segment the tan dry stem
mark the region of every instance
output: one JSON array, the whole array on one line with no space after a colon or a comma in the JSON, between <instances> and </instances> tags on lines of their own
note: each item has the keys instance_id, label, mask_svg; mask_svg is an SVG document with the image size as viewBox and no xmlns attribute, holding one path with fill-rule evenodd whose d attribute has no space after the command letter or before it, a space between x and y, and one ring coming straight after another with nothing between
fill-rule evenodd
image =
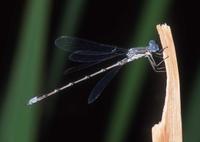
<instances>
[{"instance_id":1,"label":"tan dry stem","mask_svg":"<svg viewBox=\"0 0 200 142\"><path fill-rule=\"evenodd\" d=\"M154 125L152 129L152 136L153 142L182 142L182 126L181 115L180 94L180 90L179 77L177 61L176 56L175 48L172 35L171 30L169 26L165 24L162 25L157 25L157 30L159 34L162 46L162 48L166 48L163 53L164 58L165 57L169 57L165 60L165 64L167 77L166 95L162 118L161 122L159 122L159 124Z\"/></svg>"}]
</instances>

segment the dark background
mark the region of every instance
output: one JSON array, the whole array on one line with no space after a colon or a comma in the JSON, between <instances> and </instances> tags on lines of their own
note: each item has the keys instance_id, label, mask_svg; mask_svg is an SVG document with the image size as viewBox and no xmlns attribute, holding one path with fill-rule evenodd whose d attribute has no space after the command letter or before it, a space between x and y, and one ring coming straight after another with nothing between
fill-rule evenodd
<instances>
[{"instance_id":1,"label":"dark background","mask_svg":"<svg viewBox=\"0 0 200 142\"><path fill-rule=\"evenodd\" d=\"M40 106L40 114L36 141L46 142L55 141L85 141L102 142L105 134L105 132L112 109L113 101L117 92L115 88L120 86L120 79L124 70L123 68L105 90L100 98L95 104L87 105L87 97L95 83L102 77L101 75L71 88L61 93L61 95L50 98L40 104L35 104ZM147 1L131 0L118 1L112 0L88 0L84 12L79 28L75 34L78 37L84 38L102 43L117 45L125 48L129 47L130 36L135 29L141 6ZM187 113L188 107L191 97L189 94L194 91L194 85L197 78L199 65L199 53L198 30L196 11L194 2L187 2L175 0L171 4L163 19L160 23L166 22L172 29L174 38L179 66L181 89L182 112L183 120L183 129L185 133L184 123L188 120L184 119ZM159 92L164 92L165 88L165 84L163 81L166 75L158 73L153 72L148 64L149 68L146 81L142 87L140 97L137 104L136 114L130 125L124 141L138 141L143 142L151 141L151 127L160 120L164 100L164 96L160 96ZM24 14L27 1L23 0L17 0L10 2L3 2L0 7L1 12L1 22L0 26L1 30L0 67L0 79L1 97L0 95L1 108L6 97L6 88L9 79L9 75L12 69L12 63L15 56L17 40L21 29L22 19ZM61 34L58 32L59 26L58 22L64 7L64 1L60 0L54 0L52 6L50 22L50 27L48 37L48 44L44 70L46 81L48 81L48 72L50 68L50 61L54 50L52 49L54 41ZM80 75L76 73L69 77L64 76L56 85L59 86ZM40 90L43 93L55 87L47 87L44 82ZM66 64L65 68L71 65ZM160 41L157 35L157 41ZM67 93L72 95L63 95ZM130 64L126 66L132 66Z\"/></svg>"}]
</instances>

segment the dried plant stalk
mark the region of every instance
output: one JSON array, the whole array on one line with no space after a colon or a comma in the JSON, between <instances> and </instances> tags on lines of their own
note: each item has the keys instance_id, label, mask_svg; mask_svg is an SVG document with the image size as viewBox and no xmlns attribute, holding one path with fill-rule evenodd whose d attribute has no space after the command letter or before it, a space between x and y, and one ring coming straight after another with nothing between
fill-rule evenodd
<instances>
[{"instance_id":1,"label":"dried plant stalk","mask_svg":"<svg viewBox=\"0 0 200 142\"><path fill-rule=\"evenodd\" d=\"M152 136L153 142L182 142L182 126L181 115L180 94L180 90L179 77L177 61L176 57L175 48L172 35L171 30L169 26L165 24L161 25L157 25L157 30L159 34L162 46L162 48L166 48L163 53L163 57L168 57L169 58L165 59L165 63L167 78L166 95L162 118L161 122L159 122L159 124L154 125L152 129Z\"/></svg>"}]
</instances>

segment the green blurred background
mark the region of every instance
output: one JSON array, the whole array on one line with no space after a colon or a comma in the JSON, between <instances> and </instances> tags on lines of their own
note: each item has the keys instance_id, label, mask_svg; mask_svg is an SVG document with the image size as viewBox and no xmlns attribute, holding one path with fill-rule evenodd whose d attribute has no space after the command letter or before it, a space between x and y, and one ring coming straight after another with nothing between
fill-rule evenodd
<instances>
[{"instance_id":1,"label":"green blurred background","mask_svg":"<svg viewBox=\"0 0 200 142\"><path fill-rule=\"evenodd\" d=\"M158 35L155 28L157 24L164 23L168 23L171 27L175 41L180 75L182 107L183 129L184 142L200 142L200 137L198 134L200 115L199 107L200 97L200 74L199 59L198 54L199 49L194 36L196 31L192 25L194 20L188 11L195 14L194 10L188 10L196 4L169 0L151 0L147 1L131 0L116 1L114 0L57 0L18 0L11 2L3 2L1 5L1 26L0 71L0 94L0 142L42 142L65 141L76 142L80 141L95 142L128 142L132 141L151 142L151 127L160 121L162 112L165 90L165 73L154 73L146 58L134 62L123 67L118 74L104 91L101 97L94 103L90 105L87 104L87 98L94 85L104 74L66 90L40 103L30 106L26 105L27 101L32 97L52 90L84 75L88 71L76 72L69 76L63 74L65 69L77 64L67 61L67 53L55 48L54 43L55 39L63 35L74 36L98 42L119 46L125 48L129 48L133 46L145 46L150 39L155 39L159 43Z\"/></svg>"}]
</instances>

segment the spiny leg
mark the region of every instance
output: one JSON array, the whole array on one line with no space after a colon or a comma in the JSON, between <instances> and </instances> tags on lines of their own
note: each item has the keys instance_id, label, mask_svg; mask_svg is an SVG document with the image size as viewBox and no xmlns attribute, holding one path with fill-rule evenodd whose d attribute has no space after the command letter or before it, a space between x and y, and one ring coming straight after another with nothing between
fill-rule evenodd
<instances>
[{"instance_id":1,"label":"spiny leg","mask_svg":"<svg viewBox=\"0 0 200 142\"><path fill-rule=\"evenodd\" d=\"M168 56L162 60L162 61L157 64L156 63L154 59L151 54L147 56L148 59L152 67L155 72L165 72L164 68L165 70L165 67L159 67L164 61L164 60L168 58Z\"/></svg>"}]
</instances>

